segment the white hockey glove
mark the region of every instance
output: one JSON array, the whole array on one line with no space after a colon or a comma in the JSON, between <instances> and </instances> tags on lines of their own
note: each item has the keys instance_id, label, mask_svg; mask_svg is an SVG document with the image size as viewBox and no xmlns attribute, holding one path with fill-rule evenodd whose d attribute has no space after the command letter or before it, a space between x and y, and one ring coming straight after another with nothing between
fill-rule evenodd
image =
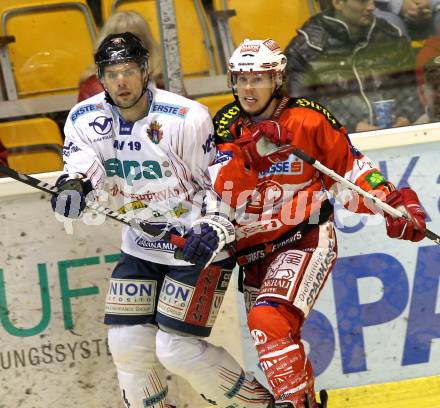
<instances>
[{"instance_id":1,"label":"white hockey glove","mask_svg":"<svg viewBox=\"0 0 440 408\"><path fill-rule=\"evenodd\" d=\"M94 190L91 182L83 173L70 173L61 175L57 180L55 184L59 191L58 196L52 196L51 200L52 210L68 218L79 218L86 207L86 196Z\"/></svg>"},{"instance_id":2,"label":"white hockey glove","mask_svg":"<svg viewBox=\"0 0 440 408\"><path fill-rule=\"evenodd\" d=\"M204 265L204 267L210 264L215 257L225 246L235 241L235 229L232 223L224 217L216 215L211 216L206 216L194 222L191 228L185 236L186 242L183 248L183 259L188 262L198 265Z\"/></svg>"}]
</instances>

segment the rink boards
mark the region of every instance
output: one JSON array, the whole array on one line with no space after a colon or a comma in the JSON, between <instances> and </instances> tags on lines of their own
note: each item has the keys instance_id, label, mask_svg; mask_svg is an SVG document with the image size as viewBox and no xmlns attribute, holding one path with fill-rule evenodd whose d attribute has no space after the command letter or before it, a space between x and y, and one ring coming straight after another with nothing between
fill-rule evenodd
<instances>
[{"instance_id":1,"label":"rink boards","mask_svg":"<svg viewBox=\"0 0 440 408\"><path fill-rule=\"evenodd\" d=\"M114 222L93 226L78 222L64 226L51 212L47 197L13 181L2 179L0 183L0 214L2 221L0 264L0 382L3 403L5 407L19 406L41 408L62 403L65 408L84 406L120 408L118 387L106 343L106 330L101 322L108 278L117 259L120 239L120 226ZM417 244L388 239L380 216L364 217L337 210L339 250L338 262L303 332L317 377L317 388L330 388L330 408L350 406L405 407L440 407L440 303L438 292L440 272L440 246L426 239ZM418 126L402 130L395 129L379 134L365 134L353 138L353 143L379 165L383 173L399 187L409 185L417 191L428 215L428 228L440 234L440 138L436 127ZM215 343L224 345L250 369L257 370L255 356L248 338L240 342L231 327L238 324L243 335L247 338L241 300L234 287L230 288L212 337ZM177 382L174 392L193 408L205 406L194 394L188 394ZM54 180L49 174L46 180Z\"/></svg>"}]
</instances>

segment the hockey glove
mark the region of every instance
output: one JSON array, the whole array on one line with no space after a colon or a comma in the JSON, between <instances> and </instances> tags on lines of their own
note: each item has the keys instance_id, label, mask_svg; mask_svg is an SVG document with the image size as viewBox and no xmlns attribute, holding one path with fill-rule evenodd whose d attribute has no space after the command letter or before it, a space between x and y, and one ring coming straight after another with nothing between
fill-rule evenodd
<instances>
[{"instance_id":1,"label":"hockey glove","mask_svg":"<svg viewBox=\"0 0 440 408\"><path fill-rule=\"evenodd\" d=\"M207 216L196 221L185 236L186 242L183 248L183 259L193 264L205 266L209 265L218 253L223 249L225 245L232 243L235 239L235 230L233 224L227 219L223 217L214 215L216 216Z\"/></svg>"},{"instance_id":2,"label":"hockey glove","mask_svg":"<svg viewBox=\"0 0 440 408\"><path fill-rule=\"evenodd\" d=\"M261 122L254 127L267 139L278 146L290 145L294 136L292 132L288 129L277 122L272 120L267 120Z\"/></svg>"},{"instance_id":3,"label":"hockey glove","mask_svg":"<svg viewBox=\"0 0 440 408\"><path fill-rule=\"evenodd\" d=\"M265 171L275 163L287 160L294 147L289 144L292 137L292 133L274 121L264 121L255 126L252 131L250 142L242 146L246 164L258 171Z\"/></svg>"},{"instance_id":4,"label":"hockey glove","mask_svg":"<svg viewBox=\"0 0 440 408\"><path fill-rule=\"evenodd\" d=\"M79 173L72 173L68 174L64 174L59 177L55 184L59 191L58 196L52 196L51 200L52 210L66 217L71 218L79 218L81 214L86 208L86 195L93 191L93 187L90 180L83 174Z\"/></svg>"},{"instance_id":5,"label":"hockey glove","mask_svg":"<svg viewBox=\"0 0 440 408\"><path fill-rule=\"evenodd\" d=\"M426 225L425 221L426 215L420 203L415 191L409 188L403 188L399 190L392 191L386 198L386 203L402 212L407 218L401 217L395 218L388 214L385 214L387 233L389 237L394 238L408 240L416 242L421 240L425 237L426 229Z\"/></svg>"}]
</instances>

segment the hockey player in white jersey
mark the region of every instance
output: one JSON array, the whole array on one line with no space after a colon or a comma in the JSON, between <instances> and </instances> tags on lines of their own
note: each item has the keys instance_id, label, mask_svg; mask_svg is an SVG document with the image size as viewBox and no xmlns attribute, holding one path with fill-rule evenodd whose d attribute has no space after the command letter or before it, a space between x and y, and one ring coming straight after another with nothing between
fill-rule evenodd
<instances>
[{"instance_id":1,"label":"hockey player in white jersey","mask_svg":"<svg viewBox=\"0 0 440 408\"><path fill-rule=\"evenodd\" d=\"M160 239L150 239L133 228L125 227L122 233L122 257L112 273L105 308L105 323L109 325L108 342L116 367L123 400L128 408L166 408L167 387L163 366L188 380L197 392L217 407L266 408L273 398L251 375L244 373L240 366L223 348L214 346L204 340L210 333L227 287L235 261L228 254L227 248L234 240L234 229L228 219L216 213L209 198L210 186L204 172L215 156L212 121L205 107L194 101L148 85L148 52L132 33L109 35L102 43L95 56L99 77L106 91L73 106L65 124L64 173L55 184L63 192L52 200L52 209L68 217L79 217L86 207L86 200L105 189L116 201L120 212L132 214L165 230L185 235L184 259L175 259L173 245Z\"/></svg>"}]
</instances>

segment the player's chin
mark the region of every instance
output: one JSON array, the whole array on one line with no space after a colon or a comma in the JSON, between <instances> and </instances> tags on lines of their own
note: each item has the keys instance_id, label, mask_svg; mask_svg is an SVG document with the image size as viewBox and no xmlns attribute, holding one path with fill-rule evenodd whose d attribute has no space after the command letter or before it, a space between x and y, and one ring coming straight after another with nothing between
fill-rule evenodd
<instances>
[{"instance_id":1,"label":"player's chin","mask_svg":"<svg viewBox=\"0 0 440 408\"><path fill-rule=\"evenodd\" d=\"M134 101L133 98L128 99L124 98L118 98L116 101L117 105L121 108L126 108L131 107Z\"/></svg>"},{"instance_id":2,"label":"player's chin","mask_svg":"<svg viewBox=\"0 0 440 408\"><path fill-rule=\"evenodd\" d=\"M260 109L260 108L259 104L252 103L248 103L244 101L241 104L244 110L249 114L253 114L259 111Z\"/></svg>"},{"instance_id":3,"label":"player's chin","mask_svg":"<svg viewBox=\"0 0 440 408\"><path fill-rule=\"evenodd\" d=\"M361 20L362 25L366 27L371 25L373 21L373 14L370 14L370 15L362 17L361 16L360 22Z\"/></svg>"}]
</instances>

